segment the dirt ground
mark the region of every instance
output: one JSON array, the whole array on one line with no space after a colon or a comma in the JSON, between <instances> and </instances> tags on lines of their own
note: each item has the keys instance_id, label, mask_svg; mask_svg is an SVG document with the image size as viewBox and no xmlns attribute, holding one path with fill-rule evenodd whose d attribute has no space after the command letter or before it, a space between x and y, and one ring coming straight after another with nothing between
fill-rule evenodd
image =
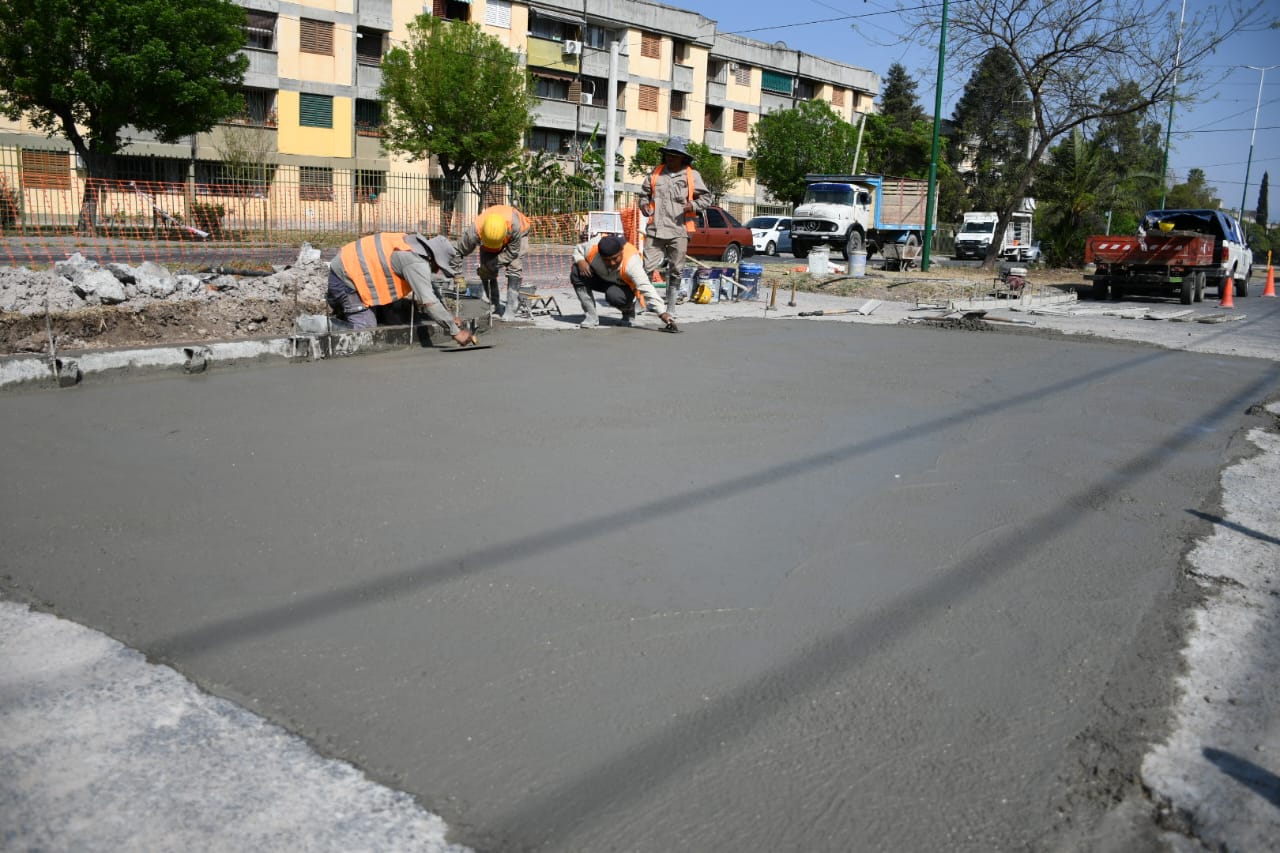
<instances>
[{"instance_id":1,"label":"dirt ground","mask_svg":"<svg viewBox=\"0 0 1280 853\"><path fill-rule=\"evenodd\" d=\"M271 337L291 334L298 315L328 313L323 297L325 265L303 263L274 277L235 280L229 275L198 286L196 293L180 294L163 299L132 298L120 303L62 307L47 299L38 305L34 296L0 305L0 355L59 353L124 347L165 345ZM794 287L797 292L816 292L847 297L920 304L940 304L989 292L996 285L995 273L971 268L936 267L931 272L891 272L870 268L864 277L854 278L842 275L815 277L788 266L765 267L760 290L765 299L776 281L780 298ZM1031 270L1030 280L1036 285L1069 290L1081 284L1080 272L1073 270Z\"/></svg>"}]
</instances>

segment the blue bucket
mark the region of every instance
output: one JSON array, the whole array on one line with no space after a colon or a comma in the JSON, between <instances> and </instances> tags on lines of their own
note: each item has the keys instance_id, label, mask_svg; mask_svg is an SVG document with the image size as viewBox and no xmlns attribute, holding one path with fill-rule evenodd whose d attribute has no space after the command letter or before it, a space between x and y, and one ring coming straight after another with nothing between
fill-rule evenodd
<instances>
[{"instance_id":1,"label":"blue bucket","mask_svg":"<svg viewBox=\"0 0 1280 853\"><path fill-rule=\"evenodd\" d=\"M757 298L759 284L763 271L763 266L759 264L741 264L738 279L740 287L738 291L737 299L749 300Z\"/></svg>"}]
</instances>

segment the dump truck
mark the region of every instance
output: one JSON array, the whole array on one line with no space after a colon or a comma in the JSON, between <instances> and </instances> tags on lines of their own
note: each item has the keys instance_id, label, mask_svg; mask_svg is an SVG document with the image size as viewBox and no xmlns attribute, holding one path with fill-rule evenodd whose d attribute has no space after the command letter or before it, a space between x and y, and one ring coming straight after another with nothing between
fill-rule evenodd
<instances>
[{"instance_id":1,"label":"dump truck","mask_svg":"<svg viewBox=\"0 0 1280 853\"><path fill-rule=\"evenodd\" d=\"M792 252L796 258L804 258L817 246L826 245L840 252L846 260L855 253L864 252L868 257L880 251L887 259L914 256L922 243L928 204L928 182L923 180L872 175L842 175L810 174L805 176L807 186L802 204L795 209L792 218Z\"/></svg>"},{"instance_id":2,"label":"dump truck","mask_svg":"<svg viewBox=\"0 0 1280 853\"><path fill-rule=\"evenodd\" d=\"M1224 287L1234 287L1234 295L1245 297L1252 265L1252 255L1233 216L1217 210L1157 210L1144 215L1137 236L1094 235L1087 238L1085 247L1086 279L1092 281L1093 297L1120 299L1126 293L1179 296L1183 305L1202 301L1206 287L1215 288L1221 298Z\"/></svg>"}]
</instances>

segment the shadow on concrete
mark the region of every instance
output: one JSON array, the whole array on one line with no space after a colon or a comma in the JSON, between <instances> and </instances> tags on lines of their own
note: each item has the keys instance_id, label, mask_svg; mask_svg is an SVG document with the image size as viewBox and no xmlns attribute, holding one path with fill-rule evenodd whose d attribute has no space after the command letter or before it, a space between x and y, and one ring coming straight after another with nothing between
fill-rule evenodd
<instances>
[{"instance_id":1,"label":"shadow on concrete","mask_svg":"<svg viewBox=\"0 0 1280 853\"><path fill-rule=\"evenodd\" d=\"M1230 521L1219 516L1191 509L1190 514L1219 526L1229 529L1266 543L1280 545L1280 538Z\"/></svg>"},{"instance_id":2,"label":"shadow on concrete","mask_svg":"<svg viewBox=\"0 0 1280 853\"><path fill-rule=\"evenodd\" d=\"M1247 760L1225 751L1207 747L1202 750L1202 754L1225 774L1240 782L1273 805L1280 808L1280 777L1273 773Z\"/></svg>"}]
</instances>

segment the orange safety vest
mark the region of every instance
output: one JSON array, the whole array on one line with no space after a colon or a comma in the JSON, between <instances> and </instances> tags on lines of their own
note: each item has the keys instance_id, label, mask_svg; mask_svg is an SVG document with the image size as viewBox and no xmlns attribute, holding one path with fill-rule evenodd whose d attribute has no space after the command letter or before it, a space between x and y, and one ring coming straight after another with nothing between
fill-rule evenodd
<instances>
[{"instance_id":1,"label":"orange safety vest","mask_svg":"<svg viewBox=\"0 0 1280 853\"><path fill-rule=\"evenodd\" d=\"M389 261L393 251L413 251L401 233L384 232L367 236L345 246L341 251L343 269L365 305L370 307L387 304L410 296L412 289L408 281L393 270Z\"/></svg>"},{"instance_id":2,"label":"orange safety vest","mask_svg":"<svg viewBox=\"0 0 1280 853\"><path fill-rule=\"evenodd\" d=\"M691 166L686 166L685 170L686 174L687 194L688 203L692 204L694 197L694 171ZM684 226L686 231L692 234L696 229L696 211L689 210L684 212ZM648 193L656 199L655 191L657 177L664 171L664 165L658 165L650 175Z\"/></svg>"},{"instance_id":3,"label":"orange safety vest","mask_svg":"<svg viewBox=\"0 0 1280 853\"><path fill-rule=\"evenodd\" d=\"M508 220L507 242L510 242L511 236L521 230L528 232L530 223L529 218L512 206L506 205L493 205L482 211L474 220L474 227L476 231L477 237L483 233L483 225L486 219L493 216Z\"/></svg>"},{"instance_id":4,"label":"orange safety vest","mask_svg":"<svg viewBox=\"0 0 1280 853\"><path fill-rule=\"evenodd\" d=\"M625 242L622 252L623 258L619 270L619 277L628 284L634 292L638 293L637 283L633 282L625 271L631 259L640 254L638 249L629 242ZM599 245L598 241L587 250L586 256L587 264L591 264L599 253Z\"/></svg>"}]
</instances>

